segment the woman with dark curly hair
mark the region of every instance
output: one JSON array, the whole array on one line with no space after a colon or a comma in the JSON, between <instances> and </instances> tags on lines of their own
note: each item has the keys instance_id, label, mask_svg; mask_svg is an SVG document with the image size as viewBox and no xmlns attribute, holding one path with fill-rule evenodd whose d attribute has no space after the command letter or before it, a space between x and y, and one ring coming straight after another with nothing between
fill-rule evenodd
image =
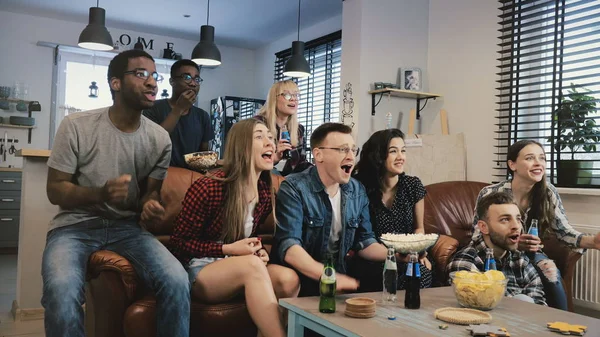
<instances>
[{"instance_id":1,"label":"woman with dark curly hair","mask_svg":"<svg viewBox=\"0 0 600 337\"><path fill-rule=\"evenodd\" d=\"M361 152L360 159L356 166L354 177L365 186L369 200L370 215L374 233L378 239L385 233L403 234L418 233L424 234L424 198L426 191L419 178L407 175L404 171L404 166L406 159L406 151L404 141L404 134L398 129L386 129L374 133L364 145ZM361 290L372 291L382 290L382 278L383 264L360 261L357 265L357 275L369 275L369 280L361 280ZM425 256L421 256L421 288L431 287L432 280L431 263ZM398 264L399 281L398 288L403 290L405 286L404 276L406 268L407 256L400 256Z\"/></svg>"}]
</instances>

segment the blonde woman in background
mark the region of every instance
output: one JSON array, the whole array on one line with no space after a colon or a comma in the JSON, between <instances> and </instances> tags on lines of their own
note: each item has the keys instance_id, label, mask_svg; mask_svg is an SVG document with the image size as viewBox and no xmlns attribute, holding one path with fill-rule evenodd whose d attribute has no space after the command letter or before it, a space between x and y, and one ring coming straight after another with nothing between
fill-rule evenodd
<instances>
[{"instance_id":1,"label":"blonde woman in background","mask_svg":"<svg viewBox=\"0 0 600 337\"><path fill-rule=\"evenodd\" d=\"M305 130L303 125L299 124L297 115L300 96L298 86L291 80L276 82L269 91L265 105L263 107L255 118L260 120L266 124L276 138L276 152L272 158L275 166L283 159L285 151L290 151L290 155L280 172L284 176L291 173L300 172L311 166L306 159L306 143ZM282 129L285 124L290 136L290 141L282 139Z\"/></svg>"}]
</instances>

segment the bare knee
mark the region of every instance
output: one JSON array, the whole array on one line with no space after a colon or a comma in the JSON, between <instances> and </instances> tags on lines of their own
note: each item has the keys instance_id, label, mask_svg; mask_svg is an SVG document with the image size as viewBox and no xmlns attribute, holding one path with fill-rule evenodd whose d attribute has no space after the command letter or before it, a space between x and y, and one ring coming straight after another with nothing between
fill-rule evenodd
<instances>
[{"instance_id":1,"label":"bare knee","mask_svg":"<svg viewBox=\"0 0 600 337\"><path fill-rule=\"evenodd\" d=\"M258 256L252 255L247 255L242 257L244 258L241 265L243 266L244 277L249 278L247 277L256 278L268 278L267 270L265 264Z\"/></svg>"},{"instance_id":2,"label":"bare knee","mask_svg":"<svg viewBox=\"0 0 600 337\"><path fill-rule=\"evenodd\" d=\"M553 260L547 259L543 259L545 260L540 260L537 264L538 268L541 270L545 277L549 281L553 283L557 282L558 280L558 269L556 265Z\"/></svg>"},{"instance_id":3,"label":"bare knee","mask_svg":"<svg viewBox=\"0 0 600 337\"><path fill-rule=\"evenodd\" d=\"M300 288L300 280L296 272L289 268L282 267L277 269L277 272L271 275L274 290L278 298L284 298L295 297L298 295Z\"/></svg>"}]
</instances>

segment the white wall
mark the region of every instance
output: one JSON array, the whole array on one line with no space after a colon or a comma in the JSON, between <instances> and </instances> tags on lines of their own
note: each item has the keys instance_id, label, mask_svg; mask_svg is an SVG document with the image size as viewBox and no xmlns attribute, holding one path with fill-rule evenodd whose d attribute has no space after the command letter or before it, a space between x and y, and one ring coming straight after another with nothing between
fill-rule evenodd
<instances>
[{"instance_id":1,"label":"white wall","mask_svg":"<svg viewBox=\"0 0 600 337\"><path fill-rule=\"evenodd\" d=\"M290 48L293 41L297 40L297 32L284 37L265 46L255 50L255 60L256 84L254 89L253 98L259 98L266 99L269 90L273 83L274 73L275 53ZM342 15L338 15L309 27L301 28L300 33L300 40L306 42L326 35L342 29Z\"/></svg>"},{"instance_id":2,"label":"white wall","mask_svg":"<svg viewBox=\"0 0 600 337\"><path fill-rule=\"evenodd\" d=\"M430 103L436 114L423 113L423 133L439 133L439 109L443 108L448 111L450 133L465 133L467 149L467 180L489 182L499 179L492 176L493 172L492 168L494 156L496 111L496 81L497 63L498 10L496 1L464 0L430 0L429 21L428 71L429 69L430 91L444 95L443 100ZM571 224L600 225L600 212L597 206L600 201L600 196L595 196L561 193L562 200Z\"/></svg>"},{"instance_id":3,"label":"white wall","mask_svg":"<svg viewBox=\"0 0 600 337\"><path fill-rule=\"evenodd\" d=\"M423 114L422 133L440 133L439 110L443 108L447 111L450 133L465 133L467 149L467 180L488 182L492 181L492 164L494 149L494 137L496 80L498 21L497 1L463 0L430 0L429 21L429 42L428 63L430 91L444 95L443 100L430 102L432 113Z\"/></svg>"},{"instance_id":4,"label":"white wall","mask_svg":"<svg viewBox=\"0 0 600 337\"><path fill-rule=\"evenodd\" d=\"M343 34L342 69L342 87L345 87L347 82L351 82L353 86L354 110L354 118L357 143L360 147L373 132L385 128L385 116L388 111L393 114L393 124L407 132L409 111L415 107L415 100L392 97L388 100L386 95L377 107L375 116L371 116L371 95L367 94L374 82L397 82L398 68L413 67L421 68L423 76L423 92L428 90L427 68L429 7L429 1L397 0L377 0L373 1L357 0L345 0L344 5L344 30L352 32L351 34ZM346 48L353 51L349 56Z\"/></svg>"},{"instance_id":5,"label":"white wall","mask_svg":"<svg viewBox=\"0 0 600 337\"><path fill-rule=\"evenodd\" d=\"M80 33L84 26L80 23L71 22L0 11L0 39L4 47L0 55L0 85L12 86L15 81L29 83L29 99L39 101L43 111L34 113L37 128L32 131L32 144L27 144L27 132L19 129L0 128L0 137L6 129L10 136L15 135L19 140L17 148L26 148L47 149L49 142L49 132L53 51L51 48L35 46L38 41L54 42L67 45L76 45ZM204 69L201 75L204 80L199 96L199 107L208 110L211 99L222 95L251 96L255 95L255 54L252 50L223 46L219 46L222 57L222 65L214 69ZM109 28L114 41L125 32L135 39L139 36L154 40L154 51L149 51L152 56L157 57L162 56L162 49L166 47L166 42L173 42L175 51L188 58L197 41L185 40L176 38ZM22 164L22 159L9 156L9 161L0 165L12 164L19 168ZM5 117L13 114L0 111L0 116Z\"/></svg>"}]
</instances>

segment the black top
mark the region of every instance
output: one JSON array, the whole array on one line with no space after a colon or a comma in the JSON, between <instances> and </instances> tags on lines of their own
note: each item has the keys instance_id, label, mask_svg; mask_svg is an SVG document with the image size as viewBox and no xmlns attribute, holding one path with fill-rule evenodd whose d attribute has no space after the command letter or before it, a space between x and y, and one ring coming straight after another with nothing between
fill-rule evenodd
<instances>
[{"instance_id":1,"label":"black top","mask_svg":"<svg viewBox=\"0 0 600 337\"><path fill-rule=\"evenodd\" d=\"M426 194L426 190L418 177L409 176L402 172L399 178L396 188L396 192L392 207L388 209L381 200L370 200L370 208L371 220L373 224L373 230L378 240L384 233L405 234L409 234L414 233L414 207Z\"/></svg>"},{"instance_id":2,"label":"black top","mask_svg":"<svg viewBox=\"0 0 600 337\"><path fill-rule=\"evenodd\" d=\"M214 134L211 123L209 114L205 111L193 105L187 115L181 116L173 131L169 134L172 142L172 153L170 166L188 168L183 155L200 151L201 144L214 139ZM152 108L143 112L146 117L158 124L160 124L165 120L172 109L167 98L161 100L157 100Z\"/></svg>"}]
</instances>

